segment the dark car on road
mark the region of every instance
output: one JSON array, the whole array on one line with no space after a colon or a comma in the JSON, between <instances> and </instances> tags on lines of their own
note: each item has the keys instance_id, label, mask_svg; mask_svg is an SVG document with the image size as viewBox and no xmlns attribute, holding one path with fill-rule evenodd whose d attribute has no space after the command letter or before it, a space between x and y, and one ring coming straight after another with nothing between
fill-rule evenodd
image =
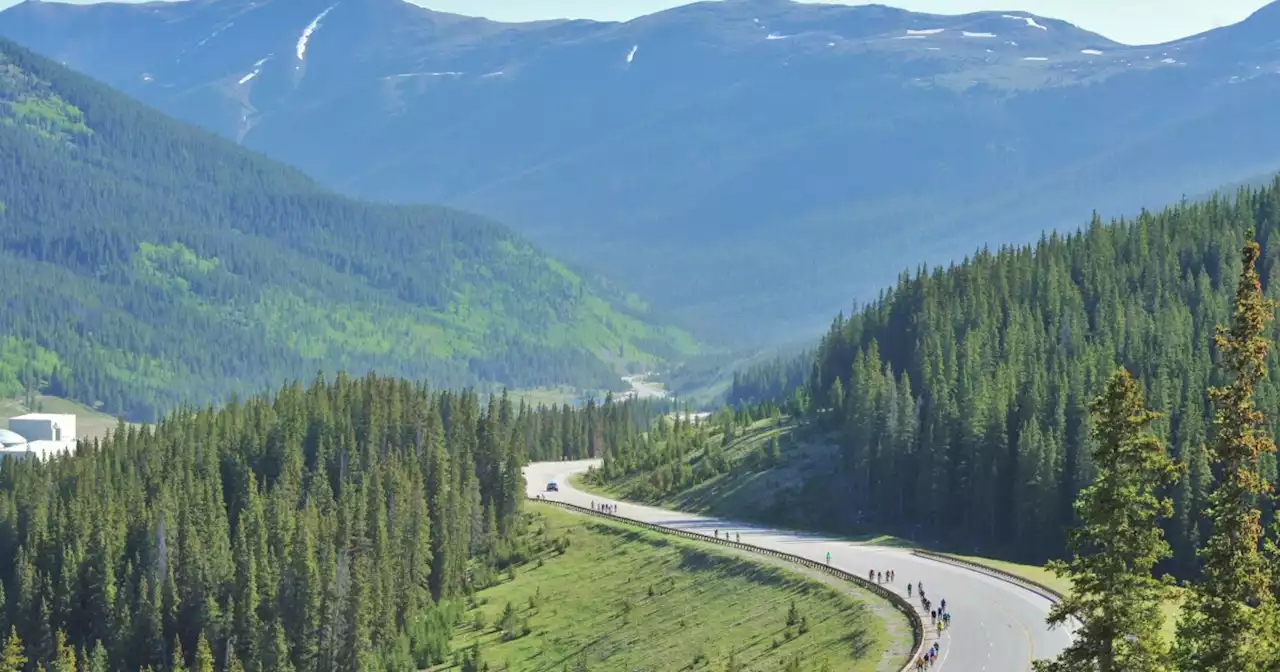
<instances>
[{"instance_id":1,"label":"dark car on road","mask_svg":"<svg viewBox=\"0 0 1280 672\"><path fill-rule=\"evenodd\" d=\"M554 482L549 482L546 488L546 491L551 492L558 492L558 485Z\"/></svg>"}]
</instances>

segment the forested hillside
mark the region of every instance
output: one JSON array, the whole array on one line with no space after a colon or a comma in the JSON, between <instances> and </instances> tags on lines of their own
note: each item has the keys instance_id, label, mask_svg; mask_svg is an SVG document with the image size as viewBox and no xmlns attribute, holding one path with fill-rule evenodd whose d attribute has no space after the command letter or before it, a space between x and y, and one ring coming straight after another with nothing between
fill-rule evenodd
<instances>
[{"instance_id":1,"label":"forested hillside","mask_svg":"<svg viewBox=\"0 0 1280 672\"><path fill-rule=\"evenodd\" d=\"M0 268L0 396L16 395L31 377L51 394L102 403L109 412L146 420L184 400L200 402L268 389L285 381L338 370L394 372L451 386L489 382L521 387L566 383L593 389L617 387L621 367L691 353L696 345L685 332L651 325L645 304L598 279L581 277L493 222L443 208L378 205L336 196L300 173L148 109L98 83L0 39Z\"/></svg>"},{"instance_id":2,"label":"forested hillside","mask_svg":"<svg viewBox=\"0 0 1280 672\"><path fill-rule=\"evenodd\" d=\"M444 661L463 598L491 583L495 573L565 543L529 528L521 513L525 486L520 470L526 459L582 458L642 430L653 411L643 402L593 404L581 410L514 407L507 399L437 391L402 379L338 377L221 408L179 411L153 427L126 429L51 464L9 460L0 466L0 629L19 637L32 664L62 672L82 669L64 664L74 655L92 672L112 670L388 670L422 669Z\"/></svg>"},{"instance_id":3,"label":"forested hillside","mask_svg":"<svg viewBox=\"0 0 1280 672\"><path fill-rule=\"evenodd\" d=\"M1161 45L1124 45L1052 16L1025 12L1050 5L1012 0L986 3L990 11L938 15L872 3L759 0L688 2L627 21L552 20L513 24L431 10L428 0L211 0L199 2L56 2L29 0L0 11L1 33L172 114L300 167L322 182L352 195L410 203L426 200L484 213L516 228L559 256L607 269L699 331L747 347L772 346L815 333L851 298L868 301L906 265L948 263L988 241L1032 243L1042 229L1071 229L1089 208L1127 214L1280 168L1280 140L1270 111L1280 106L1279 2L1270 2L1244 21ZM563 95L567 80L583 95Z\"/></svg>"},{"instance_id":4,"label":"forested hillside","mask_svg":"<svg viewBox=\"0 0 1280 672\"><path fill-rule=\"evenodd\" d=\"M1162 415L1152 428L1185 470L1172 490L1174 514L1165 531L1175 553L1164 567L1185 576L1196 572L1195 552L1204 537L1205 497L1213 478L1204 452L1211 418L1206 389L1224 381L1211 340L1216 326L1228 324L1245 231L1255 226L1263 254L1256 265L1268 296L1280 293L1280 181L1240 192L1235 198L1219 196L1106 225L1097 218L1077 234L1047 236L1036 245L981 252L955 267L907 273L875 302L834 323L811 361L784 360L738 375L731 396L743 403L772 396L803 410L808 422L785 440L790 445L821 443L832 449L812 452L820 462L778 496L788 511L804 511L831 528L895 532L922 539L948 540L1033 560L1061 554L1076 495L1094 476L1086 444L1089 428L1087 405L1120 365L1144 383L1150 405ZM737 465L708 439L706 451L655 449L656 457L627 459L629 470L654 471L664 464L711 463L712 473L776 465L774 460L756 460ZM1270 375L1258 388L1258 408L1272 412L1280 402L1280 357L1268 359ZM1274 456L1263 456L1262 475L1269 483L1278 481ZM805 387L787 389L807 367ZM1262 501L1264 520L1272 517L1271 500ZM1268 337L1279 337L1273 321Z\"/></svg>"}]
</instances>

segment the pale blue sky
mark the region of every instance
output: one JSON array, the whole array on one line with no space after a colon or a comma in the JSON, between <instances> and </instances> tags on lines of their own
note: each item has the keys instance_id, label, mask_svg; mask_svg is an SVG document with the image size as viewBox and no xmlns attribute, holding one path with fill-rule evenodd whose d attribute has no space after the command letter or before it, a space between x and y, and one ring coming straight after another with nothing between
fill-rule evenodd
<instances>
[{"instance_id":1,"label":"pale blue sky","mask_svg":"<svg viewBox=\"0 0 1280 672\"><path fill-rule=\"evenodd\" d=\"M883 4L899 6L912 10L948 14L994 9L1019 10L1068 21L1121 42L1131 44L1146 44L1167 41L1240 21L1259 8L1267 4L1267 0L879 0ZM680 0L410 0L419 4L443 11L514 21L544 18L588 18L606 20L622 20L687 3ZM16 4L18 0L0 0L0 9ZM855 0L848 0L842 4L869 4ZM70 0L79 3L93 0Z\"/></svg>"}]
</instances>

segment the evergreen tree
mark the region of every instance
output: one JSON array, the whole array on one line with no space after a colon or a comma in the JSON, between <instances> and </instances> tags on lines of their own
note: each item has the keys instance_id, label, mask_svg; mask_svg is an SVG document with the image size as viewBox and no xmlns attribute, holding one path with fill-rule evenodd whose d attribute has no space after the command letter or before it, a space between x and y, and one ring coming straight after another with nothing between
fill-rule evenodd
<instances>
[{"instance_id":1,"label":"evergreen tree","mask_svg":"<svg viewBox=\"0 0 1280 672\"><path fill-rule=\"evenodd\" d=\"M214 660L212 651L207 640L201 631L197 641L197 645L193 667L193 672L214 672Z\"/></svg>"},{"instance_id":2,"label":"evergreen tree","mask_svg":"<svg viewBox=\"0 0 1280 672\"><path fill-rule=\"evenodd\" d=\"M1175 481L1178 470L1149 428L1159 415L1147 409L1140 386L1127 371L1121 368L1112 376L1105 392L1091 404L1093 437L1092 458L1099 475L1076 499L1077 527L1070 532L1069 547L1074 557L1068 562L1056 561L1049 564L1055 573L1072 581L1073 591L1051 609L1048 622L1055 627L1075 618L1083 623L1070 646L1052 661L1036 661L1036 669L1041 672L1153 672L1170 669L1166 648L1161 642L1161 604L1167 586L1150 575L1156 563L1171 553L1158 524L1172 513L1172 503L1160 493Z\"/></svg>"},{"instance_id":3,"label":"evergreen tree","mask_svg":"<svg viewBox=\"0 0 1280 672\"><path fill-rule=\"evenodd\" d=\"M78 672L77 658L74 647L68 645L64 632L60 630L56 632L55 641L55 657L50 672Z\"/></svg>"},{"instance_id":4,"label":"evergreen tree","mask_svg":"<svg viewBox=\"0 0 1280 672\"><path fill-rule=\"evenodd\" d=\"M89 655L86 667L86 672L110 672L109 656L107 651L100 641L95 643L93 650Z\"/></svg>"},{"instance_id":5,"label":"evergreen tree","mask_svg":"<svg viewBox=\"0 0 1280 672\"><path fill-rule=\"evenodd\" d=\"M28 660L24 652L23 644L15 628L11 627L9 633L0 649L0 672L23 672Z\"/></svg>"},{"instance_id":6,"label":"evergreen tree","mask_svg":"<svg viewBox=\"0 0 1280 672\"><path fill-rule=\"evenodd\" d=\"M171 660L169 668L169 672L187 672L185 661L185 657L182 648L181 643L175 636L171 654Z\"/></svg>"},{"instance_id":7,"label":"evergreen tree","mask_svg":"<svg viewBox=\"0 0 1280 672\"><path fill-rule=\"evenodd\" d=\"M1203 562L1203 578L1188 590L1178 631L1178 658L1182 669L1209 672L1247 672L1270 669L1277 657L1269 654L1276 643L1267 639L1276 599L1271 590L1271 575L1261 551L1262 529L1259 501L1273 489L1260 473L1260 459L1276 451L1274 440L1262 431L1265 418L1255 405L1255 389L1267 374L1268 341L1263 334L1275 308L1263 295L1261 283L1255 264L1261 251L1250 229L1245 242L1230 328L1220 328L1213 341L1231 378L1230 385L1211 388L1209 392L1216 411L1213 424L1214 436L1209 452L1217 477L1206 511L1214 529L1199 554Z\"/></svg>"}]
</instances>

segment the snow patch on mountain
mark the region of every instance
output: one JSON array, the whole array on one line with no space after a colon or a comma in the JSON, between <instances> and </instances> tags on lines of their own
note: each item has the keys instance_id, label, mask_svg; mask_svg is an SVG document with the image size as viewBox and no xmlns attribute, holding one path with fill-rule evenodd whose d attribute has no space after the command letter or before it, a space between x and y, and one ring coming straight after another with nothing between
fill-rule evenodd
<instances>
[{"instance_id":1,"label":"snow patch on mountain","mask_svg":"<svg viewBox=\"0 0 1280 672\"><path fill-rule=\"evenodd\" d=\"M387 76L382 79L400 79L414 77L460 77L466 74L464 72L454 71L443 71L441 72L417 72L403 73Z\"/></svg>"},{"instance_id":2,"label":"snow patch on mountain","mask_svg":"<svg viewBox=\"0 0 1280 672\"><path fill-rule=\"evenodd\" d=\"M1080 53L1088 55L1102 55L1103 53L1102 51L1095 49L1083 49Z\"/></svg>"},{"instance_id":3,"label":"snow patch on mountain","mask_svg":"<svg viewBox=\"0 0 1280 672\"><path fill-rule=\"evenodd\" d=\"M633 45L633 46L627 55L625 59L626 63L632 63L638 50L638 45Z\"/></svg>"},{"instance_id":4,"label":"snow patch on mountain","mask_svg":"<svg viewBox=\"0 0 1280 672\"><path fill-rule=\"evenodd\" d=\"M1024 21L1028 27L1035 28L1047 31L1047 27L1038 23L1033 17L1005 14L1001 17L1008 19Z\"/></svg>"},{"instance_id":5,"label":"snow patch on mountain","mask_svg":"<svg viewBox=\"0 0 1280 672\"><path fill-rule=\"evenodd\" d=\"M203 46L223 32L233 26L235 22L231 21L226 24L217 28L209 35L198 42L197 44L198 48Z\"/></svg>"},{"instance_id":6,"label":"snow patch on mountain","mask_svg":"<svg viewBox=\"0 0 1280 672\"><path fill-rule=\"evenodd\" d=\"M328 13L330 13L338 4L337 2L326 9L313 19L303 31L296 45L296 56L299 61L304 60L309 41L311 37L318 28L320 23Z\"/></svg>"},{"instance_id":7,"label":"snow patch on mountain","mask_svg":"<svg viewBox=\"0 0 1280 672\"><path fill-rule=\"evenodd\" d=\"M260 74L262 66L272 57L268 56L258 60L254 63L251 72L243 76L238 82L239 86L245 84L255 78Z\"/></svg>"},{"instance_id":8,"label":"snow patch on mountain","mask_svg":"<svg viewBox=\"0 0 1280 672\"><path fill-rule=\"evenodd\" d=\"M964 37L973 38L994 38L998 36L994 33L986 32L977 32L963 31L962 34Z\"/></svg>"},{"instance_id":9,"label":"snow patch on mountain","mask_svg":"<svg viewBox=\"0 0 1280 672\"><path fill-rule=\"evenodd\" d=\"M946 30L942 28L936 29L923 29L917 30L909 29L906 31L906 35L911 36L924 36L940 34Z\"/></svg>"}]
</instances>

